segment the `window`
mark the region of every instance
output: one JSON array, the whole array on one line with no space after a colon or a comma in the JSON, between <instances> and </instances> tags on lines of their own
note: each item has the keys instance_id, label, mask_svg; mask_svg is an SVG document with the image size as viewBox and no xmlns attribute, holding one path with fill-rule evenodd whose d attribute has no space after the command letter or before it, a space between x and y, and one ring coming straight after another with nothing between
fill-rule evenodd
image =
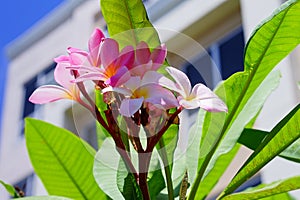
<instances>
[{"instance_id":1,"label":"window","mask_svg":"<svg viewBox=\"0 0 300 200\"><path fill-rule=\"evenodd\" d=\"M27 196L33 195L32 194L33 190L32 187L33 189L33 184L34 174L31 174L27 176L26 177L15 184L14 185L14 186L18 192L20 192Z\"/></svg>"},{"instance_id":2,"label":"window","mask_svg":"<svg viewBox=\"0 0 300 200\"><path fill-rule=\"evenodd\" d=\"M29 98L36 88L42 85L49 84L56 84L54 80L54 69L56 65L55 62L48 67L44 70L26 82L23 87L24 87L24 99L23 107L22 120L21 125L22 123L21 130L21 134L24 134L24 123L23 119L26 117L37 117L38 112L36 112L39 106L35 104L32 103L28 100Z\"/></svg>"},{"instance_id":3,"label":"window","mask_svg":"<svg viewBox=\"0 0 300 200\"><path fill-rule=\"evenodd\" d=\"M193 64L187 63L183 68L187 75L190 79L193 85L200 82L206 84L210 89L214 88L219 81L226 79L235 72L239 71L243 71L243 50L245 45L244 41L243 32L242 28L238 28L222 39L216 42L209 46L206 53L202 53L194 59Z\"/></svg>"}]
</instances>

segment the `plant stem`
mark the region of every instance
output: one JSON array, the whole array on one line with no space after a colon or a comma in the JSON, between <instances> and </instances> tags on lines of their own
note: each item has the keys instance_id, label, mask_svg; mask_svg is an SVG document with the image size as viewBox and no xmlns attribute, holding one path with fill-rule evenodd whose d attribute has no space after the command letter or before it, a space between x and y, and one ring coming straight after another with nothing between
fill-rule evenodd
<instances>
[{"instance_id":1,"label":"plant stem","mask_svg":"<svg viewBox=\"0 0 300 200\"><path fill-rule=\"evenodd\" d=\"M163 149L164 145L165 147L163 138L162 137L159 141L160 153L164 165L164 169L167 183L168 195L168 199L170 200L174 200L173 184L172 181L170 166L168 162L167 153L165 148L164 147Z\"/></svg>"},{"instance_id":2,"label":"plant stem","mask_svg":"<svg viewBox=\"0 0 300 200\"><path fill-rule=\"evenodd\" d=\"M139 160L139 181L138 183L142 192L143 198L145 200L150 200L150 195L148 187L147 178L149 168L152 152L147 153L141 152L138 154Z\"/></svg>"},{"instance_id":3,"label":"plant stem","mask_svg":"<svg viewBox=\"0 0 300 200\"><path fill-rule=\"evenodd\" d=\"M152 152L155 146L159 141L163 135L173 123L175 119L182 110L182 107L181 107L177 109L175 113L173 113L167 122L165 126L163 126L161 130L155 135L151 137L148 141L149 141L147 147L145 151L148 152Z\"/></svg>"}]
</instances>

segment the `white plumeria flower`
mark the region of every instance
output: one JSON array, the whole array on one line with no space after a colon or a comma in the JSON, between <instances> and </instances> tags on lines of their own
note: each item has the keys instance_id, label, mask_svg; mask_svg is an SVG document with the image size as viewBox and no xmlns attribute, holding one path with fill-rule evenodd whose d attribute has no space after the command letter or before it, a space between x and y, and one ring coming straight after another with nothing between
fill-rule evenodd
<instances>
[{"instance_id":1,"label":"white plumeria flower","mask_svg":"<svg viewBox=\"0 0 300 200\"><path fill-rule=\"evenodd\" d=\"M175 68L171 67L167 67L166 70L171 76L175 81L175 83L169 79L165 77L160 77L159 84L173 91L178 93L177 99L179 103L183 108L190 109L194 109L200 107L207 111L212 112L227 112L228 108L224 102L206 86L200 83L197 84L192 88L189 80L185 73Z\"/></svg>"}]
</instances>

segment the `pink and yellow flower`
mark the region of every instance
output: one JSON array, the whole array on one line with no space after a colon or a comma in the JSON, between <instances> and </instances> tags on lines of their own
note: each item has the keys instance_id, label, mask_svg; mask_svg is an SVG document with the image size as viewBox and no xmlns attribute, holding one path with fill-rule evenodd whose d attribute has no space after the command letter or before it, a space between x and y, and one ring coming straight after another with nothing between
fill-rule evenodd
<instances>
[{"instance_id":1,"label":"pink and yellow flower","mask_svg":"<svg viewBox=\"0 0 300 200\"><path fill-rule=\"evenodd\" d=\"M155 72L149 71L142 78L138 76L131 77L126 83L124 83L122 87L115 88L111 87L105 88L103 91L104 93L112 91L119 93L124 95L125 97L122 101L120 107L120 114L124 116L130 117L140 109L144 105L150 104L156 108L165 110L179 106L177 100L172 92L155 82L159 78L152 77L156 75L162 76Z\"/></svg>"},{"instance_id":2,"label":"pink and yellow flower","mask_svg":"<svg viewBox=\"0 0 300 200\"><path fill-rule=\"evenodd\" d=\"M136 55L134 64L130 69L131 74L134 76L140 76L142 77L146 72L151 71L157 71L161 66L163 63L166 57L167 52L166 45L162 44L158 46L151 52L149 47L147 43L142 41L137 46L135 51L135 55Z\"/></svg>"},{"instance_id":3,"label":"pink and yellow flower","mask_svg":"<svg viewBox=\"0 0 300 200\"><path fill-rule=\"evenodd\" d=\"M82 100L80 97L80 91L77 85L71 81L75 78L71 71L66 68L70 63L69 57L65 56L61 56L56 59L57 65L54 71L54 75L55 81L61 86L55 85L45 85L38 88L33 92L29 99L30 102L37 104L43 104L56 101L62 99L68 99L76 101L81 104L85 106L87 106Z\"/></svg>"}]
</instances>

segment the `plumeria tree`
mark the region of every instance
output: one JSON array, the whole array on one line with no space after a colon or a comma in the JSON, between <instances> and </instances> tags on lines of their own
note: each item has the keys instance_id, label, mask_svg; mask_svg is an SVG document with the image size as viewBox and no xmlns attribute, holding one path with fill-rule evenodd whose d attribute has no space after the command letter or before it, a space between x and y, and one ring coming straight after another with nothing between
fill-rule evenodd
<instances>
[{"instance_id":1,"label":"plumeria tree","mask_svg":"<svg viewBox=\"0 0 300 200\"><path fill-rule=\"evenodd\" d=\"M28 152L35 171L42 181L50 196L38 197L28 197L28 199L184 199L205 199L210 193L240 148L243 144L254 151L217 199L258 199L272 196L272 199L293 199L287 192L300 188L300 176L286 179L268 185L264 184L234 194L235 190L255 174L277 155L299 163L300 155L298 151L300 131L300 113L298 105L269 132L256 130L251 127L269 94L279 85L280 73L271 69L300 43L300 20L299 16L300 2L295 0L286 2L256 29L246 45L244 61L245 67L244 71L236 73L218 85L214 92L200 82L193 87L185 73L169 65L166 56L168 51L165 44L161 44L156 31L149 21L142 1L101 0L101 9L107 23L109 38L100 29L96 28L87 42L87 51L71 47L67 49L67 54L54 59L57 64L54 73L57 84L41 86L34 91L29 100L36 104L43 104L65 99L71 100L81 105L91 113L98 125L97 132L105 136L98 139L98 148L94 149L86 142L69 131L36 119L26 119L25 135ZM182 121L180 113L186 109L199 109L195 125L183 136L188 138L188 147L183 155L176 157L179 127ZM0 183L17 199L21 194L11 186L1 181ZM93 92L86 87L87 83L93 83Z\"/></svg>"}]
</instances>

